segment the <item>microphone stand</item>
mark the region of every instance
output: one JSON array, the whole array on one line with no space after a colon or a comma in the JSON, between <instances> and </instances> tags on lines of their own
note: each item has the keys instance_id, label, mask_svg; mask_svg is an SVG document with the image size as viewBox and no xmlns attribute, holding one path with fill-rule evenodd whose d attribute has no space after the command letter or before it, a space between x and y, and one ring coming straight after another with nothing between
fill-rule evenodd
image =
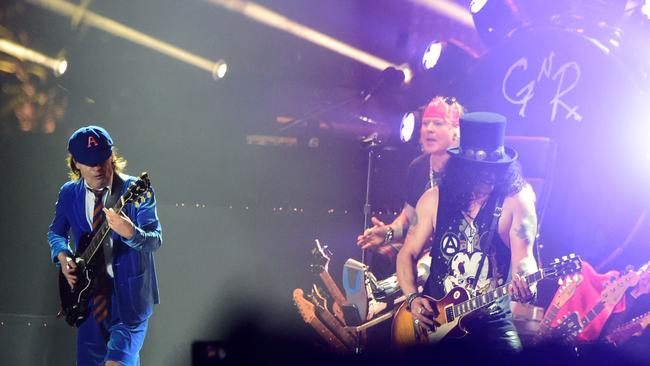
<instances>
[{"instance_id":1,"label":"microphone stand","mask_svg":"<svg viewBox=\"0 0 650 366\"><path fill-rule=\"evenodd\" d=\"M362 140L368 150L367 178L366 182L365 201L363 207L364 218L363 231L367 228L370 221L371 210L370 197L373 166L374 155L377 148L381 142L378 137L378 133L373 133ZM366 250L362 248L361 263L366 264ZM369 258L372 252L368 252L368 256Z\"/></svg>"}]
</instances>

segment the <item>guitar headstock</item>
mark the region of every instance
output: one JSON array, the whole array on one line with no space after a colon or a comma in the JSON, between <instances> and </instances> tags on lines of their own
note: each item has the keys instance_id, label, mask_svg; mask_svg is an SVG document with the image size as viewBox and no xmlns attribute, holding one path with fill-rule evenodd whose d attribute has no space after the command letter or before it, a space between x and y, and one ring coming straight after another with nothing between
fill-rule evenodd
<instances>
[{"instance_id":1,"label":"guitar headstock","mask_svg":"<svg viewBox=\"0 0 650 366\"><path fill-rule=\"evenodd\" d=\"M327 245L321 245L320 241L317 238L315 241L316 247L312 249L311 253L313 257L314 261L310 266L311 270L316 273L326 272L328 271L328 267L332 254Z\"/></svg>"},{"instance_id":2,"label":"guitar headstock","mask_svg":"<svg viewBox=\"0 0 650 366\"><path fill-rule=\"evenodd\" d=\"M305 299L303 290L299 288L295 288L292 295L294 304L298 309L298 310L305 323L310 323L316 318L315 309L315 305L310 302L309 300Z\"/></svg>"},{"instance_id":3,"label":"guitar headstock","mask_svg":"<svg viewBox=\"0 0 650 366\"><path fill-rule=\"evenodd\" d=\"M327 309L328 305L327 295L326 291L319 286L314 283L311 294L306 296L315 306L320 308Z\"/></svg>"},{"instance_id":4,"label":"guitar headstock","mask_svg":"<svg viewBox=\"0 0 650 366\"><path fill-rule=\"evenodd\" d=\"M581 258L577 255L573 253L567 256L562 256L561 258L557 258L552 262L548 268L544 269L544 273L546 277L555 278L559 278L567 276L576 273L580 272L582 267L582 263Z\"/></svg>"},{"instance_id":5,"label":"guitar headstock","mask_svg":"<svg viewBox=\"0 0 650 366\"><path fill-rule=\"evenodd\" d=\"M622 298L627 290L631 287L635 286L639 281L640 277L637 272L632 270L617 279L606 283L602 292L601 293L601 298L604 303L608 305L616 305Z\"/></svg>"},{"instance_id":6,"label":"guitar headstock","mask_svg":"<svg viewBox=\"0 0 650 366\"><path fill-rule=\"evenodd\" d=\"M580 274L576 274L571 276L567 276L564 280L562 286L558 290L556 295L553 300L553 305L559 308L563 306L573 295L575 293L576 289L583 280L583 276Z\"/></svg>"},{"instance_id":7,"label":"guitar headstock","mask_svg":"<svg viewBox=\"0 0 650 366\"><path fill-rule=\"evenodd\" d=\"M582 326L580 323L579 314L576 312L571 312L558 320L559 325L553 328L552 329L552 336L561 339L570 343L573 341L582 330Z\"/></svg>"},{"instance_id":8,"label":"guitar headstock","mask_svg":"<svg viewBox=\"0 0 650 366\"><path fill-rule=\"evenodd\" d=\"M143 172L139 178L128 187L127 191L123 194L122 199L124 204L133 203L138 206L144 202L151 197L150 186L151 188L150 180L147 173Z\"/></svg>"}]
</instances>

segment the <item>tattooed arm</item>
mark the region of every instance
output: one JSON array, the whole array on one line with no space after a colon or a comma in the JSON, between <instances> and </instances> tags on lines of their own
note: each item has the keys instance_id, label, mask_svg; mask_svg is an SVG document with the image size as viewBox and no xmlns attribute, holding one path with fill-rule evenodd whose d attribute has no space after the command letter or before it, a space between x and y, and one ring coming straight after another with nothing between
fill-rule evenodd
<instances>
[{"instance_id":1,"label":"tattooed arm","mask_svg":"<svg viewBox=\"0 0 650 366\"><path fill-rule=\"evenodd\" d=\"M537 220L535 208L535 193L528 184L523 190L516 194L507 198L504 207L504 211L507 207L512 213L512 218L510 226L508 230L508 236L511 252L512 274L513 284L510 290L512 296L515 301L526 301L532 299L536 290L536 285L529 286L523 279L523 275L531 274L537 271L537 266L533 252L533 247L537 231Z\"/></svg>"},{"instance_id":2,"label":"tattooed arm","mask_svg":"<svg viewBox=\"0 0 650 366\"><path fill-rule=\"evenodd\" d=\"M404 294L416 292L416 266L417 260L423 249L429 236L433 233L434 218L437 210L438 191L436 186L425 192L418 202L407 232L404 244L397 257L397 278Z\"/></svg>"}]
</instances>

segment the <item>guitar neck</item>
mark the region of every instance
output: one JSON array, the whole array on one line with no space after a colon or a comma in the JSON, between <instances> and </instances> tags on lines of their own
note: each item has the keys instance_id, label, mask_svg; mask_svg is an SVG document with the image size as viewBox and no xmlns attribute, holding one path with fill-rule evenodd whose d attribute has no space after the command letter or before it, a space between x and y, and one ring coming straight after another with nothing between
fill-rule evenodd
<instances>
[{"instance_id":1,"label":"guitar neck","mask_svg":"<svg viewBox=\"0 0 650 366\"><path fill-rule=\"evenodd\" d=\"M503 298L508 295L508 287L511 283L508 283L488 292L484 294L473 297L453 306L453 312L454 318L457 317L462 316L479 309L487 305ZM533 284L546 277L545 270L541 270L525 277L526 283Z\"/></svg>"},{"instance_id":2,"label":"guitar neck","mask_svg":"<svg viewBox=\"0 0 650 366\"><path fill-rule=\"evenodd\" d=\"M583 317L579 320L583 328L585 328L602 312L605 307L605 303L601 300Z\"/></svg>"},{"instance_id":3,"label":"guitar neck","mask_svg":"<svg viewBox=\"0 0 650 366\"><path fill-rule=\"evenodd\" d=\"M323 270L319 275L328 291L336 303L340 306L345 306L348 304L347 300L338 287L334 281L328 271Z\"/></svg>"},{"instance_id":4,"label":"guitar neck","mask_svg":"<svg viewBox=\"0 0 650 366\"><path fill-rule=\"evenodd\" d=\"M650 324L650 311L640 316L629 322L622 325L611 332L606 338L611 342L615 344L620 344L628 340L628 339L641 332Z\"/></svg>"},{"instance_id":5,"label":"guitar neck","mask_svg":"<svg viewBox=\"0 0 650 366\"><path fill-rule=\"evenodd\" d=\"M93 237L93 238L86 249L80 257L86 264L90 262L100 247L106 237L110 232L110 227L105 219L102 224ZM117 203L113 206L113 210L118 213L123 209L124 203L122 198L120 198Z\"/></svg>"},{"instance_id":6,"label":"guitar neck","mask_svg":"<svg viewBox=\"0 0 650 366\"><path fill-rule=\"evenodd\" d=\"M560 307L555 304L551 304L548 312L542 321L539 326L539 333L543 333L547 331L551 326L551 323L558 313L560 309Z\"/></svg>"}]
</instances>

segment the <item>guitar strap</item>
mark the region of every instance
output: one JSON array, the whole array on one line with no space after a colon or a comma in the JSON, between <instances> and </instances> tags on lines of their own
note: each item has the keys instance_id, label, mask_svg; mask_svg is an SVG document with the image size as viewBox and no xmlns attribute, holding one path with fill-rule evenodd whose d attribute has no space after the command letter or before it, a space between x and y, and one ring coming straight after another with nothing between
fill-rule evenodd
<instances>
[{"instance_id":1,"label":"guitar strap","mask_svg":"<svg viewBox=\"0 0 650 366\"><path fill-rule=\"evenodd\" d=\"M486 245L486 251L490 257L490 261L492 265L492 276L496 284L497 278L496 251L493 245L492 241L497 228L498 221L502 213L503 209L504 196L499 196L496 200L493 216L489 229L487 236ZM482 271L483 266L485 262L485 258L484 256L479 264L477 272L475 276L476 280L474 282L473 286L474 290L478 283L478 279Z\"/></svg>"},{"instance_id":2,"label":"guitar strap","mask_svg":"<svg viewBox=\"0 0 650 366\"><path fill-rule=\"evenodd\" d=\"M114 172L113 181L111 189L111 195L107 199L106 204L105 202L105 207L110 208L114 207L118 200L121 195L121 191L125 181L121 178L119 173Z\"/></svg>"}]
</instances>

